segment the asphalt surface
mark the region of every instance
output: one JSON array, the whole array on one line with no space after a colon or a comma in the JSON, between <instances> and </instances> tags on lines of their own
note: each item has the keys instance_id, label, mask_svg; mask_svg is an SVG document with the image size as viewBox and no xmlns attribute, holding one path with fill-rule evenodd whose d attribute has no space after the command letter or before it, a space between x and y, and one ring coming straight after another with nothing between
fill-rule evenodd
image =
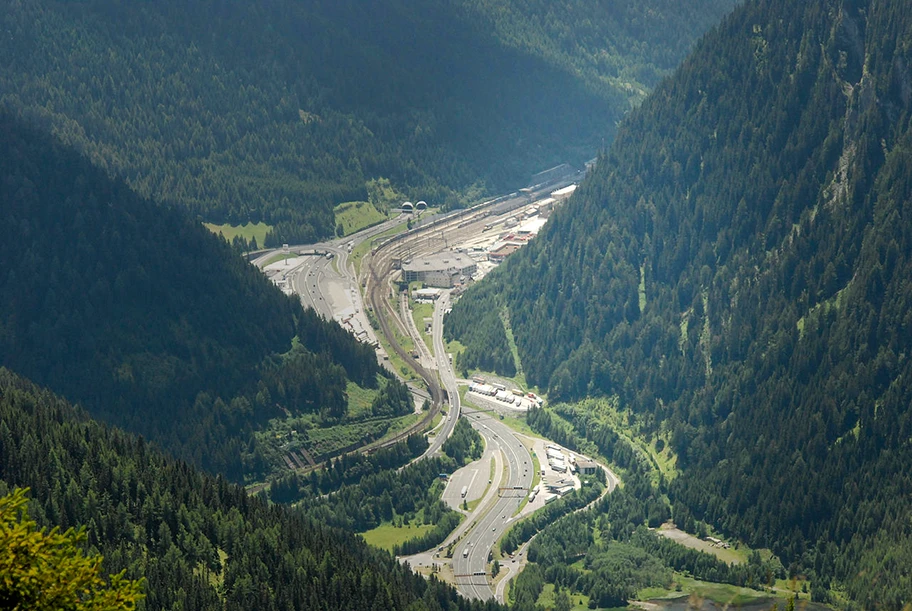
<instances>
[{"instance_id":1,"label":"asphalt surface","mask_svg":"<svg viewBox=\"0 0 912 611\"><path fill-rule=\"evenodd\" d=\"M309 262L302 265L291 278L292 287L295 293L299 295L305 308L311 308L323 317L329 320L333 319L334 313L333 305L323 290L330 278L336 281L343 280L332 266L332 260L324 256L306 255L314 262ZM324 246L326 250L332 252L338 257L339 251L335 249L330 249Z\"/></svg>"},{"instance_id":2,"label":"asphalt surface","mask_svg":"<svg viewBox=\"0 0 912 611\"><path fill-rule=\"evenodd\" d=\"M415 228L405 234L376 244L362 267L363 279L356 278L347 254L359 244L402 222L401 218L391 220L348 237L309 246L299 246L288 249L308 258L297 265L290 284L306 307L311 307L327 319L337 318L349 309L364 320L364 328L371 333L361 300L360 283L362 279L370 304L382 295L381 306L390 312L390 320L405 333L409 333L398 311L387 302L387 290L395 259L435 251L459 239L475 235L496 215L504 215L532 200L537 191L529 195L512 194L487 205L434 220L425 228ZM471 424L482 436L491 452L501 452L507 473L497 472L492 481L498 488L489 492L472 515L472 523L458 529L461 538L453 551L452 563L457 589L466 596L487 601L494 597L488 567L488 557L494 545L510 526L521 503L529 494L533 479L533 464L531 454L513 432L496 417L484 412L472 410L465 414ZM443 342L443 316L449 305L449 292L444 292L436 303L432 325L433 345L440 385L445 392L446 416L425 456L437 453L450 434L462 412L456 379ZM254 263L262 267L274 251L258 258ZM541 187L541 194L557 187ZM343 287L342 292L332 288L334 284ZM347 294L351 306L344 303ZM332 260L324 253L333 253Z\"/></svg>"},{"instance_id":3,"label":"asphalt surface","mask_svg":"<svg viewBox=\"0 0 912 611\"><path fill-rule=\"evenodd\" d=\"M334 318L334 312L326 307L325 296L322 291L321 282L306 283L300 276L315 271L314 279L329 280L341 280L356 286L355 270L348 264L349 244L352 248L404 222L410 215L400 215L346 237L309 245L295 245L289 247L288 251L308 258L294 269L296 293L300 294L304 307L311 307L329 319ZM275 249L263 253L250 262L262 269L268 260L281 249ZM324 253L332 253L336 263L326 257Z\"/></svg>"},{"instance_id":4,"label":"asphalt surface","mask_svg":"<svg viewBox=\"0 0 912 611\"><path fill-rule=\"evenodd\" d=\"M426 455L431 455L438 452L452 431L460 415L461 406L456 377L446 351L443 335L443 318L446 311L449 307L450 291L444 291L436 301L433 315L432 332L434 350L440 382L447 394L448 400L448 407L444 425L428 448Z\"/></svg>"},{"instance_id":5,"label":"asphalt surface","mask_svg":"<svg viewBox=\"0 0 912 611\"><path fill-rule=\"evenodd\" d=\"M464 410L460 403L457 380L443 340L443 317L450 304L450 291L444 291L436 302L432 322L433 352L440 384L446 392L446 416L425 455L436 454L449 436L459 417L463 414L486 441L485 457L475 476L478 480L472 488L486 486L490 467L490 456L498 452L497 467L490 490L469 518L470 523L462 525L447 541L459 539L453 550L452 566L457 589L465 596L482 600L494 599L496 592L492 589L488 558L496 543L510 527L524 498L528 497L533 479L533 464L531 454L511 430L499 420L497 414L475 410ZM341 284L351 291L352 306L363 315L359 283L348 263L348 244L354 246L402 220L392 220L371 230L369 235L350 236L346 239L293 249L297 252L332 252L335 263L324 255L302 254L307 260L299 264L292 279L292 285L306 307L311 307L328 319L337 317L339 304L334 303L332 283ZM517 563L505 564L502 569L512 578L525 562L524 553ZM462 233L479 230L470 226L459 228L454 222L448 231ZM507 579L498 583L497 594L502 598ZM516 206L513 201L503 203L509 210ZM428 556L427 561L434 562L432 553L419 555ZM417 234L411 244L417 244L421 237ZM380 278L380 282L387 283L389 278ZM396 323L406 327L400 318ZM481 216L475 224L484 222Z\"/></svg>"},{"instance_id":6,"label":"asphalt surface","mask_svg":"<svg viewBox=\"0 0 912 611\"><path fill-rule=\"evenodd\" d=\"M500 479L495 504L475 521L475 525L466 533L453 553L453 567L457 589L466 596L483 600L491 599L495 595L490 585L490 573L487 568L489 554L499 538L508 530L522 501L529 494L533 479L533 466L531 454L507 426L498 419L482 412L466 410L466 416L472 425L484 438L489 447L502 451L506 461L507 471L505 479ZM463 555L468 548L468 556Z\"/></svg>"}]
</instances>

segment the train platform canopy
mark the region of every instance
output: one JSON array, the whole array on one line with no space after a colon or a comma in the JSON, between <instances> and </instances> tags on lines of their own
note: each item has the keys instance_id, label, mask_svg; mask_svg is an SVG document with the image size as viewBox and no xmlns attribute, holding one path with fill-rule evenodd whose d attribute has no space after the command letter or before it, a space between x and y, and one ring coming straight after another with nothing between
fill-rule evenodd
<instances>
[{"instance_id":1,"label":"train platform canopy","mask_svg":"<svg viewBox=\"0 0 912 611\"><path fill-rule=\"evenodd\" d=\"M557 190L551 193L551 197L556 200L560 200L565 199L571 196L575 191L577 187L576 183Z\"/></svg>"}]
</instances>

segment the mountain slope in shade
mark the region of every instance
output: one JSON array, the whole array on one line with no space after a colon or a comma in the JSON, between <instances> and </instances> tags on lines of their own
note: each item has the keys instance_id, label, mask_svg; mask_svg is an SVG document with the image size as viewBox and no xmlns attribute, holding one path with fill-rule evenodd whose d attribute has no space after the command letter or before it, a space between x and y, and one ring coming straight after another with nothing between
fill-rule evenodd
<instances>
[{"instance_id":1,"label":"mountain slope in shade","mask_svg":"<svg viewBox=\"0 0 912 611\"><path fill-rule=\"evenodd\" d=\"M140 607L149 611L179 608L204 610L357 609L462 610L502 609L499 605L466 601L435 578L426 579L411 572L386 553L370 547L354 535L320 525L287 507L272 506L220 478L207 476L150 448L143 440L100 425L53 394L0 367L0 492L15 487L30 487L30 513L44 526L86 527L90 549L104 555L103 571L110 573L125 569L131 578L145 577L145 599Z\"/></svg>"},{"instance_id":2,"label":"mountain slope in shade","mask_svg":"<svg viewBox=\"0 0 912 611\"><path fill-rule=\"evenodd\" d=\"M0 121L0 259L5 263L0 278L0 363L83 404L93 415L142 434L185 459L234 479L265 467L250 434L261 422L284 413L269 396L280 385L305 400L282 406L292 411L345 410L347 380L375 387L378 368L373 352L339 327L301 309L297 300L287 297L221 241L177 209L161 207L137 195L121 181L113 180L72 149L6 115ZM284 353L293 354L293 366L279 368L270 357ZM292 350L294 336L301 342Z\"/></svg>"},{"instance_id":3,"label":"mountain slope in shade","mask_svg":"<svg viewBox=\"0 0 912 611\"><path fill-rule=\"evenodd\" d=\"M166 0L141 4L102 0L77 3L43 0L11 3L0 11L0 54L7 60L0 81L0 105L44 120L60 138L84 151L95 163L123 176L141 195L181 205L205 221L240 223L262 220L274 226L271 244L310 242L334 232L333 205L367 198L366 182L383 176L407 197L458 206L463 193L523 186L532 174L562 162L582 163L613 135L615 122L682 58L691 43L733 5L733 0L700 0L684 6L668 0L623 0L520 4L486 0L423 3L331 1L258 3Z\"/></svg>"}]
</instances>

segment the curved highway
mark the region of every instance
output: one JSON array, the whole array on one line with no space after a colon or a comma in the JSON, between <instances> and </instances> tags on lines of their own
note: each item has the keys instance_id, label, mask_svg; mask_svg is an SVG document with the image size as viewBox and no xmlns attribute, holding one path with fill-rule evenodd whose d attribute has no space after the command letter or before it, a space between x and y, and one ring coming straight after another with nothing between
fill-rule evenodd
<instances>
[{"instance_id":1,"label":"curved highway","mask_svg":"<svg viewBox=\"0 0 912 611\"><path fill-rule=\"evenodd\" d=\"M293 246L289 250L307 258L297 263L289 280L293 291L300 295L303 305L311 307L327 319L336 318L339 295L326 292L327 284L332 285L331 279L345 286L351 303L352 315L358 318L360 328L371 342L377 341L364 309L373 310L375 320L394 351L425 380L432 406L428 414L417 424L391 438L361 449L366 450L395 442L417 431L426 429L446 399L450 407L445 421L426 455L436 452L451 433L460 412L459 400L455 378L441 339L435 349L438 365L437 372L425 368L399 345L391 325L404 335L409 335L408 327L403 321L398 308L389 303L394 291L390 285L390 280L399 260L405 257L426 254L441 248L436 236L451 241L478 234L484 225L497 216L505 218L515 209L561 185L570 184L574 177L557 184L537 185L522 194L516 192L470 208L419 221L408 231L381 241L362 262L361 276L357 278L347 256L354 247L400 224L409 215L402 215L347 237L307 246ZM260 254L252 263L262 268L276 250ZM442 334L442 310L435 310L434 330ZM334 266L325 253L331 253L335 262ZM362 288L365 302L362 306Z\"/></svg>"},{"instance_id":2,"label":"curved highway","mask_svg":"<svg viewBox=\"0 0 912 611\"><path fill-rule=\"evenodd\" d=\"M410 313L400 311L399 300L389 282L400 259L429 253L440 248L428 236L446 235L450 242L478 234L500 214L503 218L541 193L549 192L542 188L524 195L512 194L473 208L441 217L381 242L364 258L359 279L348 261L348 255L355 246L402 222L400 217L339 240L289 249L307 258L297 263L290 277L291 286L306 307L311 307L327 319L339 317L338 305L341 300L350 300L352 312L362 321L364 332L375 341L364 309L373 310L374 318L394 351L425 380L432 399L432 409L417 426L424 429L446 400L448 407L444 421L424 456L438 452L452 431L460 415L465 415L483 437L488 447L502 453L507 474L496 473L492 483L499 484L496 494L485 498L475 511L473 523L460 527L461 536L454 548L452 564L457 589L464 595L481 600L493 599L488 557L496 543L507 531L533 483L533 461L529 451L512 431L498 419L484 412L463 409L460 403L457 380L443 340L443 317L450 304L450 291L444 291L436 303L432 321L433 348L436 370L422 366L399 345L391 326L407 336L414 324L407 324ZM418 429L414 428L373 447L394 442ZM262 267L274 252L260 256L254 263ZM339 285L350 295L340 293Z\"/></svg>"},{"instance_id":3,"label":"curved highway","mask_svg":"<svg viewBox=\"0 0 912 611\"><path fill-rule=\"evenodd\" d=\"M426 455L431 455L438 451L446 440L453 429L460 415L461 406L457 383L453 367L449 360L443 338L443 317L449 306L450 293L444 290L435 304L432 322L432 332L434 352L437 362L437 368L441 384L445 390L449 404L444 425L427 450Z\"/></svg>"},{"instance_id":4,"label":"curved highway","mask_svg":"<svg viewBox=\"0 0 912 611\"><path fill-rule=\"evenodd\" d=\"M487 443L503 452L508 469L506 479L500 481L498 497L493 507L485 513L467 533L453 552L453 566L457 589L466 596L487 600L495 595L489 584L490 574L487 569L489 553L497 541L508 529L521 503L529 494L533 479L533 466L531 454L506 425L485 413L466 410L466 415L472 424L484 437Z\"/></svg>"}]
</instances>

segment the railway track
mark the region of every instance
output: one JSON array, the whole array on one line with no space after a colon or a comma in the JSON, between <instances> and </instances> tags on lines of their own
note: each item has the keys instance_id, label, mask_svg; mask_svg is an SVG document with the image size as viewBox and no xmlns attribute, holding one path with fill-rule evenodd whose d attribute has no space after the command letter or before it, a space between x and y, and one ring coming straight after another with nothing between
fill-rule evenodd
<instances>
[{"instance_id":1,"label":"railway track","mask_svg":"<svg viewBox=\"0 0 912 611\"><path fill-rule=\"evenodd\" d=\"M365 447L364 451L371 451L391 445L427 428L441 409L446 398L446 391L441 387L436 371L426 369L400 345L390 323L392 319L405 337L409 335L397 310L387 298L387 294L393 290L389 280L393 271L393 262L406 256L421 256L439 249L439 244L421 244L422 240L438 234L448 236L448 242L477 234L479 223L490 218L508 215L514 210L532 201L537 197L554 189L554 185L544 185L525 194L514 193L447 216L385 240L375 247L367 262L368 273L364 283L370 308L388 344L399 357L424 380L431 397L431 408L425 417L415 424L392 437Z\"/></svg>"},{"instance_id":2,"label":"railway track","mask_svg":"<svg viewBox=\"0 0 912 611\"><path fill-rule=\"evenodd\" d=\"M485 219L496 220L529 203L542 195L571 182L569 177L566 181L540 185L527 189L524 193L516 192L450 214L386 239L375 246L365 262L368 271L359 282L364 288L368 305L393 351L425 382L431 399L431 409L416 423L392 436L349 450L370 453L395 444L414 434L426 431L448 398L437 377L437 372L424 367L400 345L391 326L390 320L401 330L403 336L409 335L404 323L386 295L393 290L389 280L394 268L394 261L405 257L426 255L440 249L440 239L431 239L438 235L451 242L477 234L479 223ZM297 470L306 473L324 466L334 455L314 464L309 464Z\"/></svg>"},{"instance_id":3,"label":"railway track","mask_svg":"<svg viewBox=\"0 0 912 611\"><path fill-rule=\"evenodd\" d=\"M392 268L392 261L390 257L376 259L372 257L369 266L370 281L367 287L368 303L380 328L381 333L386 337L390 346L400 358L424 380L431 398L431 410L418 422L390 438L386 439L371 449L369 445L365 450L376 449L397 443L410 435L428 428L436 415L440 412L444 398L444 392L439 383L436 372L426 369L399 344L390 326L389 317L397 316L385 295L389 287L381 278L380 271L385 272L384 277L387 277ZM379 270L375 263L384 263Z\"/></svg>"},{"instance_id":4,"label":"railway track","mask_svg":"<svg viewBox=\"0 0 912 611\"><path fill-rule=\"evenodd\" d=\"M426 416L418 422L394 436L365 447L363 451L371 451L391 445L427 428L442 408L446 392L441 386L436 371L428 370L401 346L391 328L390 319L406 337L408 332L396 309L387 298L387 293L394 291L389 281L393 271L393 262L404 257L425 255L439 249L439 244L431 244L429 239L423 246L421 242L438 234L450 242L478 234L478 223L506 216L557 187L553 184L537 186L522 194L515 192L464 210L460 210L424 225L386 239L374 248L367 262L368 273L363 285L367 294L367 300L382 333L393 350L409 367L423 379L431 396L431 407Z\"/></svg>"}]
</instances>

